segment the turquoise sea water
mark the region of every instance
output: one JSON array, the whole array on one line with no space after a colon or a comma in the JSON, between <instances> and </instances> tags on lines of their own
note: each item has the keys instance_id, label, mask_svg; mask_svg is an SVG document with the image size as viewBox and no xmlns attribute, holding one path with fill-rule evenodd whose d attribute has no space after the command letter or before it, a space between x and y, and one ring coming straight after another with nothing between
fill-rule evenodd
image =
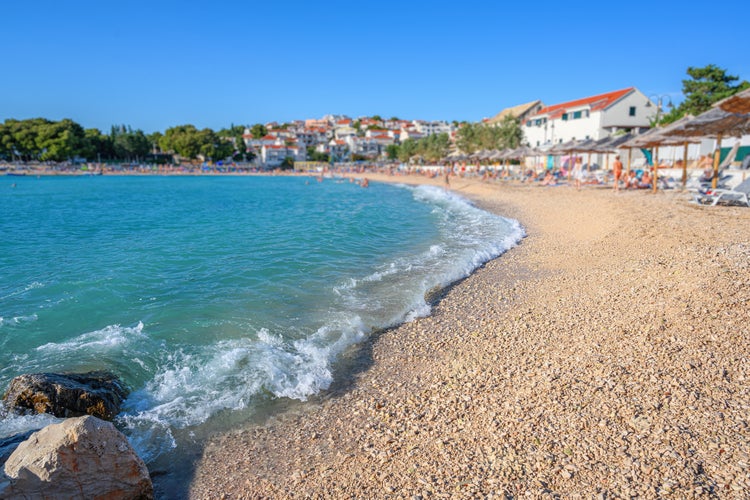
<instances>
[{"instance_id":1,"label":"turquoise sea water","mask_svg":"<svg viewBox=\"0 0 750 500\"><path fill-rule=\"evenodd\" d=\"M303 400L329 387L337 374L335 365L341 354L376 330L430 313L424 294L433 288L450 284L515 244L524 234L516 222L484 212L440 188L398 186L373 183L366 189L341 179L316 180L305 177L0 177L0 391L17 375L30 372L112 370L133 390L116 422L149 463L179 447L179 437L232 414L248 414L280 398ZM0 415L0 437L44 425L53 418Z\"/></svg>"}]
</instances>

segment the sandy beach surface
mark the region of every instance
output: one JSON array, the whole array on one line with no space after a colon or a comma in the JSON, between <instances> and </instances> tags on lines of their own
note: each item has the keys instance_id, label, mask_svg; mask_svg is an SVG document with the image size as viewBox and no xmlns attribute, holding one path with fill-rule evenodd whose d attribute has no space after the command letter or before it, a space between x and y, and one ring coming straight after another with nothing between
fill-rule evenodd
<instances>
[{"instance_id":1,"label":"sandy beach surface","mask_svg":"<svg viewBox=\"0 0 750 500\"><path fill-rule=\"evenodd\" d=\"M189 488L192 498L554 498L695 497L748 498L750 490L750 209L691 205L687 193L614 192L605 187L545 187L499 184L453 178L450 187L487 210L520 220L529 234L520 245L445 291L432 315L381 333L352 353L334 388L314 400L257 425L213 438L206 446ZM429 182L442 185L443 179L368 176L371 181Z\"/></svg>"}]
</instances>

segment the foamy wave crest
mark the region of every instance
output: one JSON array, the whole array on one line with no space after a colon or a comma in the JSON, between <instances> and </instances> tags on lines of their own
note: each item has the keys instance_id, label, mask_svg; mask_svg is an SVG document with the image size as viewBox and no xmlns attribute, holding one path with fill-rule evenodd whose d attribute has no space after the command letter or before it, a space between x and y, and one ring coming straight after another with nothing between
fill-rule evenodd
<instances>
[{"instance_id":1,"label":"foamy wave crest","mask_svg":"<svg viewBox=\"0 0 750 500\"><path fill-rule=\"evenodd\" d=\"M376 327L387 327L431 314L431 308L424 296L438 288L442 288L471 274L475 269L516 245L525 234L518 222L480 210L465 199L444 189L430 186L403 187L412 190L415 200L429 204L433 209L440 233L440 240L421 253L398 258L381 266L368 275L361 278L353 278L335 288L335 293L340 297L344 308L358 313L366 324Z\"/></svg>"},{"instance_id":2,"label":"foamy wave crest","mask_svg":"<svg viewBox=\"0 0 750 500\"><path fill-rule=\"evenodd\" d=\"M13 436L40 429L48 425L64 421L46 413L31 415L18 415L8 411L0 400L0 438L4 438Z\"/></svg>"},{"instance_id":3,"label":"foamy wave crest","mask_svg":"<svg viewBox=\"0 0 750 500\"><path fill-rule=\"evenodd\" d=\"M101 352L124 346L126 344L134 342L143 337L144 323L140 322L134 327L123 327L119 325L110 325L102 329L80 335L68 341L60 343L47 343L36 348L37 351L48 352L74 352L78 351L95 352Z\"/></svg>"},{"instance_id":4,"label":"foamy wave crest","mask_svg":"<svg viewBox=\"0 0 750 500\"><path fill-rule=\"evenodd\" d=\"M240 410L250 405L252 400L265 394L302 400L329 387L333 379L331 364L344 349L364 338L357 320L335 322L318 330L307 338L294 341L285 340L279 335L274 335L263 329L258 334L257 339L248 338L220 341L193 352L181 350L166 355L154 377L142 389L132 392L125 403L124 414L117 418L124 427L140 435L145 431L162 437L154 444L164 448L164 438L172 440L169 427L183 428L200 424L223 410ZM160 453L160 449L145 448L145 452L152 455Z\"/></svg>"},{"instance_id":5,"label":"foamy wave crest","mask_svg":"<svg viewBox=\"0 0 750 500\"><path fill-rule=\"evenodd\" d=\"M278 339L264 335L270 356L264 358L266 372L266 388L278 397L286 397L294 399L305 400L310 396L329 388L333 380L331 365L346 348L365 339L364 325L358 316L346 316L342 314L339 319L332 319L329 324L320 328L310 337L287 344Z\"/></svg>"},{"instance_id":6,"label":"foamy wave crest","mask_svg":"<svg viewBox=\"0 0 750 500\"><path fill-rule=\"evenodd\" d=\"M0 327L5 326L15 326L20 324L25 323L33 322L38 320L37 314L32 314L24 316L19 316L8 318L0 317Z\"/></svg>"},{"instance_id":7,"label":"foamy wave crest","mask_svg":"<svg viewBox=\"0 0 750 500\"><path fill-rule=\"evenodd\" d=\"M15 290L8 294L0 298L2 300L19 295L31 290L39 288L44 287L44 284L40 282L33 282L16 290Z\"/></svg>"},{"instance_id":8,"label":"foamy wave crest","mask_svg":"<svg viewBox=\"0 0 750 500\"><path fill-rule=\"evenodd\" d=\"M413 189L415 199L433 204L440 215L440 229L443 236L444 244L434 256L449 264L441 267L443 275L438 285L445 286L459 279L466 277L478 267L502 254L514 246L525 236L525 232L517 221L492 214L476 207L469 201L452 192L432 186L420 186Z\"/></svg>"}]
</instances>

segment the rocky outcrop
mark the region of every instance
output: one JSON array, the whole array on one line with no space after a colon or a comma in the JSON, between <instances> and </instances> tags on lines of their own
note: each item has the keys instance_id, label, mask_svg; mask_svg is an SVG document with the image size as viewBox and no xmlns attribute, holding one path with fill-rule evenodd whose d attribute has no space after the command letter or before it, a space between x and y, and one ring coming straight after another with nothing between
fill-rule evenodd
<instances>
[{"instance_id":1,"label":"rocky outcrop","mask_svg":"<svg viewBox=\"0 0 750 500\"><path fill-rule=\"evenodd\" d=\"M146 499L153 498L153 488L146 466L132 448L123 434L116 430L112 424L91 416L67 419L63 423L50 425L31 435L29 439L20 444L7 461L4 468L5 477L0 478L0 499L11 498L73 498Z\"/></svg>"},{"instance_id":2,"label":"rocky outcrop","mask_svg":"<svg viewBox=\"0 0 750 500\"><path fill-rule=\"evenodd\" d=\"M103 370L79 374L59 374L49 373L25 374L12 379L4 399L7 408L18 413L28 412L41 413L48 413L60 418L77 417L87 415L91 415L110 421L119 411L121 403L129 393L115 375Z\"/></svg>"}]
</instances>

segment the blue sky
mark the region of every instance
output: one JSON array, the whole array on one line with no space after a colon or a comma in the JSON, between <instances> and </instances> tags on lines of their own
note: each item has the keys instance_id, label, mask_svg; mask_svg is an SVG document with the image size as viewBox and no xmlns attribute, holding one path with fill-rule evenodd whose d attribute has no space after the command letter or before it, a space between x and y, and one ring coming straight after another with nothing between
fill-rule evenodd
<instances>
[{"instance_id":1,"label":"blue sky","mask_svg":"<svg viewBox=\"0 0 750 500\"><path fill-rule=\"evenodd\" d=\"M43 117L55 120L71 118L87 128L109 129L112 124L126 124L147 133L186 123L217 129L234 124L316 118L328 113L408 118L478 121L510 106L538 99L552 104L633 86L648 95L671 95L677 103L687 67L714 64L743 79L750 80L750 40L736 19L750 14L746 0L717 2L697 8L685 1L580 2L422 1L267 1L239 0L189 1L130 0L125 2L8 0L3 6L0 36L6 48L0 61L0 119Z\"/></svg>"}]
</instances>

